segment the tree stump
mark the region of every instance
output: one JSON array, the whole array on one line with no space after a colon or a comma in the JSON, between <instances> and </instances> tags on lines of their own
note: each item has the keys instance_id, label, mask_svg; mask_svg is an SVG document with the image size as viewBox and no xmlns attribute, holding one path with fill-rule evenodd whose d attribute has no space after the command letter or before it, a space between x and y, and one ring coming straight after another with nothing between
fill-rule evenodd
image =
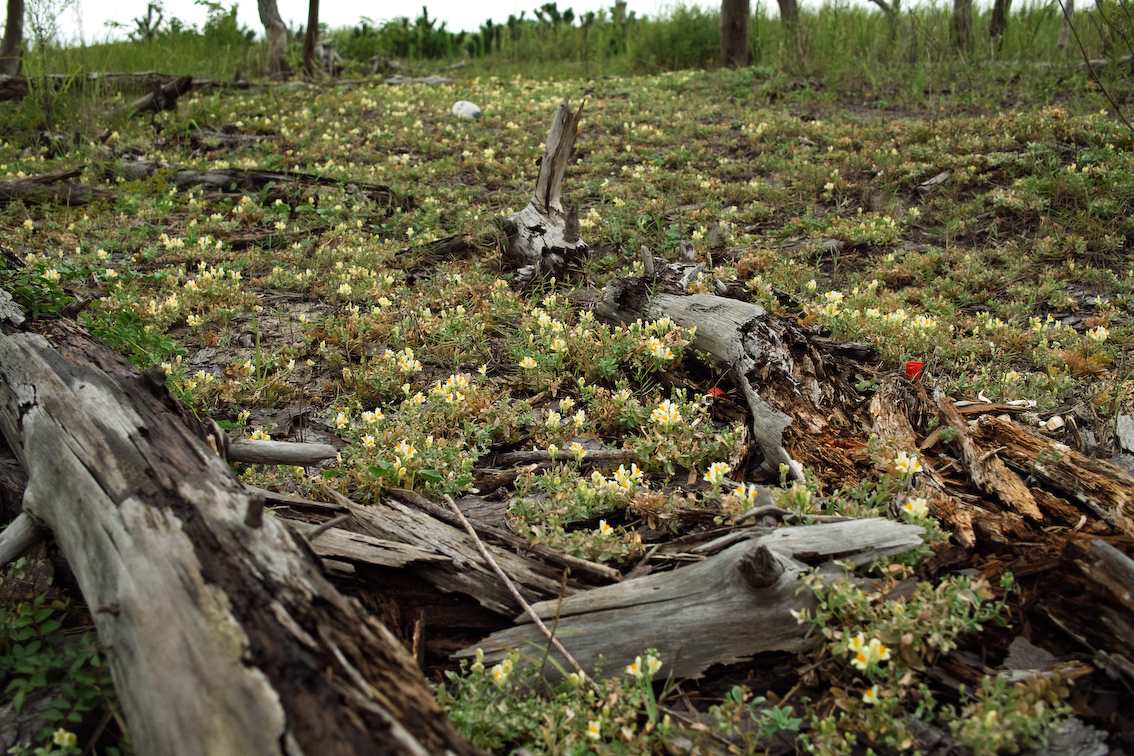
<instances>
[{"instance_id":1,"label":"tree stump","mask_svg":"<svg viewBox=\"0 0 1134 756\"><path fill-rule=\"evenodd\" d=\"M582 108L572 113L568 97L557 107L546 142L534 193L524 209L509 216L505 222L507 237L506 256L515 266L520 267L520 277L526 281L549 276L562 277L570 268L579 264L587 254L587 245L579 236L577 212L574 206L565 212L561 200L562 183L577 134Z\"/></svg>"}]
</instances>

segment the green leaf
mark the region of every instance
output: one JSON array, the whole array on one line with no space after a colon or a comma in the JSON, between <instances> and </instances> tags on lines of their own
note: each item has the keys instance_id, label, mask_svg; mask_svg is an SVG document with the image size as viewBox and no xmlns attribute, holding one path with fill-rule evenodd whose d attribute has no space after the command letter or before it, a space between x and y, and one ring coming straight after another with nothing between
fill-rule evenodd
<instances>
[{"instance_id":1,"label":"green leaf","mask_svg":"<svg viewBox=\"0 0 1134 756\"><path fill-rule=\"evenodd\" d=\"M60 621L52 619L42 623L39 628L42 635L49 635L54 633L62 627L62 623ZM49 609L44 611L53 611Z\"/></svg>"}]
</instances>

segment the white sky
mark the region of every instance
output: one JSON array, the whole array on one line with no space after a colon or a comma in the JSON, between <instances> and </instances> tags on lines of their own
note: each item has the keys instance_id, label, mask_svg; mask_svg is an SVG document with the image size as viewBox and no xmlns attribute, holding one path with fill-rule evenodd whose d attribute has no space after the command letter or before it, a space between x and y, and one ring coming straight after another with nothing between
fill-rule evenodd
<instances>
[{"instance_id":1,"label":"white sky","mask_svg":"<svg viewBox=\"0 0 1134 756\"><path fill-rule=\"evenodd\" d=\"M476 31L488 17L498 24L506 21L508 15L527 11L527 17L533 17L532 11L548 0L424 0L393 2L356 2L337 0L323 0L320 4L320 22L334 28L356 25L364 15L377 23L399 16L419 17L423 3L427 6L431 18L446 22L448 31ZM78 41L80 30L87 44L124 36L124 31L115 32L106 26L107 21L116 21L133 27L132 19L146 15L147 0L75 0L75 4L60 20L61 41ZM206 9L190 0L165 0L165 18L176 17L188 23L200 26L206 18ZM278 8L285 22L295 28L307 25L308 0L277 0ZM559 11L572 8L577 16L613 6L614 0L557 0ZM239 24L262 33L256 0L237 0ZM666 0L628 0L628 9L642 15L652 15L667 4ZM221 0L225 7L231 7L233 0Z\"/></svg>"}]
</instances>

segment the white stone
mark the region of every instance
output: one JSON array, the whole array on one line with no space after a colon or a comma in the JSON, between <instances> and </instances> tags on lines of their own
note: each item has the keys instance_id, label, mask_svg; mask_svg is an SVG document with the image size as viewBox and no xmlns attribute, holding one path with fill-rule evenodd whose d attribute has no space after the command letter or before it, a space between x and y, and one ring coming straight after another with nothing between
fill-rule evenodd
<instances>
[{"instance_id":1,"label":"white stone","mask_svg":"<svg viewBox=\"0 0 1134 756\"><path fill-rule=\"evenodd\" d=\"M459 117L477 119L481 117L482 113L480 107L469 101L461 100L455 103L452 107L452 112Z\"/></svg>"}]
</instances>

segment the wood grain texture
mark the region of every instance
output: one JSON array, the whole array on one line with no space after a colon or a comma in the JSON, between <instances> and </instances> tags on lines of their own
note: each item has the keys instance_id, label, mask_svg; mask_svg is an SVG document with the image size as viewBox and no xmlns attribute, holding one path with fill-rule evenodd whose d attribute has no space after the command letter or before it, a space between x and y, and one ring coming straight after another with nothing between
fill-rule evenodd
<instances>
[{"instance_id":1,"label":"wood grain texture","mask_svg":"<svg viewBox=\"0 0 1134 756\"><path fill-rule=\"evenodd\" d=\"M546 621L555 620L556 635L587 672L593 669L601 654L606 660L606 674L617 674L647 648L655 648L666 666L664 674L685 678L699 677L710 665L735 663L762 651L801 650L811 642L792 612L815 606L810 591L800 591L799 577L811 562L843 557L858 562L905 551L921 543L922 528L879 518L801 527L781 528L753 537L705 560L670 572L660 573L533 605L536 614ZM513 649L538 659L547 643L526 615L520 615L514 627L494 634L481 644L486 664L500 661ZM558 672L549 664L544 671L552 682L558 679ZM458 658L472 657L475 647L460 651ZM563 659L553 652L552 657L563 667Z\"/></svg>"},{"instance_id":2,"label":"wood grain texture","mask_svg":"<svg viewBox=\"0 0 1134 756\"><path fill-rule=\"evenodd\" d=\"M367 616L357 603L342 596L323 577L307 545L270 516L256 529L243 524L249 497L228 467L198 439L189 419L170 395L68 321L35 322L43 334L11 333L0 334L0 427L30 476L24 509L50 529L72 568L108 653L112 672L138 754L280 754L475 753L474 749L451 730L409 654L383 626Z\"/></svg>"}]
</instances>

